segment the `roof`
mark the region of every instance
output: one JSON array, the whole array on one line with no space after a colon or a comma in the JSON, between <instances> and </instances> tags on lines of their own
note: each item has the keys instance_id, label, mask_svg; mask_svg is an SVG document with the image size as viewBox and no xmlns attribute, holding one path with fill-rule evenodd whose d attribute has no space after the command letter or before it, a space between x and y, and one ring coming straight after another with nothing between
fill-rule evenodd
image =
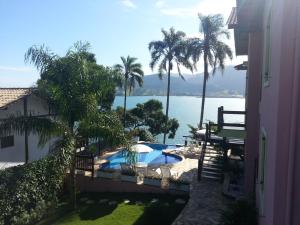
<instances>
[{"instance_id":1,"label":"roof","mask_svg":"<svg viewBox=\"0 0 300 225\"><path fill-rule=\"evenodd\" d=\"M230 29L235 28L235 27L237 24L237 8L235 7L233 7L230 15L227 22L229 30Z\"/></svg>"},{"instance_id":2,"label":"roof","mask_svg":"<svg viewBox=\"0 0 300 225\"><path fill-rule=\"evenodd\" d=\"M32 88L0 88L0 109L5 107L6 106L23 98L26 96L30 95L32 92Z\"/></svg>"}]
</instances>

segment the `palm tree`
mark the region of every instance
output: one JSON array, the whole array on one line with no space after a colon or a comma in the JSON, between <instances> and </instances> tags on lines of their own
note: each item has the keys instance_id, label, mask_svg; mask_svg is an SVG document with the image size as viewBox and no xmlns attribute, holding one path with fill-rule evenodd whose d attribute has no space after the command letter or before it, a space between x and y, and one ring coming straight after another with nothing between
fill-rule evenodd
<instances>
[{"instance_id":1,"label":"palm tree","mask_svg":"<svg viewBox=\"0 0 300 225\"><path fill-rule=\"evenodd\" d=\"M109 111L97 110L99 106L105 108L109 105L111 101L107 96L115 93L116 84L112 79L115 74L114 70L96 64L95 56L88 51L90 47L88 43L77 42L63 57L54 54L47 48L43 46L34 46L30 48L25 55L25 61L34 64L39 71L41 78L37 81L36 94L49 103L52 112L51 115L31 116L33 115L17 117L13 116L6 119L2 119L0 125L0 136L10 132L15 131L20 134L29 133L38 133L40 137L40 144L44 144L52 137L61 137L65 140L68 140L71 158L70 172L72 177L71 182L73 189L72 199L76 208L75 179L75 158L76 150L75 141L80 137L92 138L99 137L110 138L115 143L117 142L122 143L127 141L121 129L122 125L116 115Z\"/></svg>"},{"instance_id":2,"label":"palm tree","mask_svg":"<svg viewBox=\"0 0 300 225\"><path fill-rule=\"evenodd\" d=\"M200 122L199 127L202 128L204 111L205 100L206 90L206 84L209 77L209 71L208 73L209 65L212 69L212 74L214 75L218 66L223 72L225 68L225 60L228 56L232 60L232 52L230 47L226 44L220 40L223 36L228 39L230 38L229 32L223 28L224 26L223 19L222 15L218 14L214 15L203 16L199 13L200 24L200 28L199 30L203 37L201 38L191 38L189 41L189 48L189 53L194 63L194 67L196 68L196 64L199 60L201 55L203 54L204 66L204 74L202 94L202 102L201 107Z\"/></svg>"},{"instance_id":3,"label":"palm tree","mask_svg":"<svg viewBox=\"0 0 300 225\"><path fill-rule=\"evenodd\" d=\"M181 75L180 65L182 65L192 71L193 71L192 65L189 61L187 55L187 42L185 39L185 33L181 31L177 31L177 33L173 27L168 31L162 29L163 39L162 41L153 41L149 43L149 50L151 54L151 58L150 67L153 70L156 65L159 64L158 69L158 74L161 80L165 72L167 72L168 78L167 94L166 113L166 125L169 117L169 106L170 84L170 78L171 72L173 68L173 63L177 64L177 69L180 77L183 79L185 78ZM165 145L166 137L166 133L165 131L163 142Z\"/></svg>"},{"instance_id":4,"label":"palm tree","mask_svg":"<svg viewBox=\"0 0 300 225\"><path fill-rule=\"evenodd\" d=\"M124 129L126 126L126 108L127 94L127 90L129 90L129 95L131 92L135 87L135 83L137 82L140 87L143 85L143 79L144 73L142 69L142 65L141 64L136 62L137 60L138 59L133 57L127 56L127 58L121 56L122 64L117 64L113 67L122 73L124 77L124 115L123 113L124 119Z\"/></svg>"}]
</instances>

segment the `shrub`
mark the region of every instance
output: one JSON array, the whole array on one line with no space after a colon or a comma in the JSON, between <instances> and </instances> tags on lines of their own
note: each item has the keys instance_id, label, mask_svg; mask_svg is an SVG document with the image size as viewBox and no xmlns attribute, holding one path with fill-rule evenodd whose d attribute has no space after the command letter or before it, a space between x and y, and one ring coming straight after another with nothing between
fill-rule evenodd
<instances>
[{"instance_id":1,"label":"shrub","mask_svg":"<svg viewBox=\"0 0 300 225\"><path fill-rule=\"evenodd\" d=\"M239 200L229 206L226 211L223 212L221 218L221 223L218 225L257 225L257 211L254 203L244 200Z\"/></svg>"},{"instance_id":2,"label":"shrub","mask_svg":"<svg viewBox=\"0 0 300 225\"><path fill-rule=\"evenodd\" d=\"M37 221L46 215L48 208L56 206L58 199L58 195L60 194L67 168L69 168L71 157L71 149L74 145L70 144L75 142L66 142L64 146L58 151L49 155L42 159L31 163L15 167L9 168L0 172L0 225L22 225L31 224Z\"/></svg>"}]
</instances>

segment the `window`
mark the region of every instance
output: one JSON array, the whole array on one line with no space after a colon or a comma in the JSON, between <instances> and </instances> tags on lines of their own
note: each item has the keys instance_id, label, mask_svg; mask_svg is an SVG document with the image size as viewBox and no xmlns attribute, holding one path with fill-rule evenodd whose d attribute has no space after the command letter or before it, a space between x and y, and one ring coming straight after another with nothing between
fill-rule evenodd
<instances>
[{"instance_id":1,"label":"window","mask_svg":"<svg viewBox=\"0 0 300 225\"><path fill-rule=\"evenodd\" d=\"M265 183L266 171L267 145L267 137L266 133L264 129L262 129L261 136L260 145L259 158L258 177L259 192L260 206L260 214L263 215L264 213L264 197Z\"/></svg>"},{"instance_id":2,"label":"window","mask_svg":"<svg viewBox=\"0 0 300 225\"><path fill-rule=\"evenodd\" d=\"M9 147L14 146L14 136L5 136L7 137L3 137L0 139L1 143L1 148L5 148Z\"/></svg>"},{"instance_id":3,"label":"window","mask_svg":"<svg viewBox=\"0 0 300 225\"><path fill-rule=\"evenodd\" d=\"M269 82L271 77L270 72L271 53L271 9L270 11L265 29L264 46L264 57L263 76L263 83L264 87L269 86Z\"/></svg>"}]
</instances>

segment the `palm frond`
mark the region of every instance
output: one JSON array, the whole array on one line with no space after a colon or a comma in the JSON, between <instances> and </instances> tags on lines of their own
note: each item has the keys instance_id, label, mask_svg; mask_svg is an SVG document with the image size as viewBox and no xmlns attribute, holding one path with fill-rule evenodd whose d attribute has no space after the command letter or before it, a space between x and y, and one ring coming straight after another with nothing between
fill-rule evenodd
<instances>
[{"instance_id":1,"label":"palm frond","mask_svg":"<svg viewBox=\"0 0 300 225\"><path fill-rule=\"evenodd\" d=\"M7 136L15 132L20 135L24 135L25 131L32 134L39 134L39 145L43 145L52 137L58 137L64 135L68 130L67 126L63 122L56 121L50 118L34 116L27 116L29 117L21 116L17 116L12 115L7 118L0 121L0 136Z\"/></svg>"},{"instance_id":2,"label":"palm frond","mask_svg":"<svg viewBox=\"0 0 300 225\"><path fill-rule=\"evenodd\" d=\"M49 48L44 45L39 46L33 45L35 46L30 47L25 54L24 59L25 63L30 63L32 64L42 73L45 69L54 59L58 58L58 56L52 53L52 52Z\"/></svg>"}]
</instances>

